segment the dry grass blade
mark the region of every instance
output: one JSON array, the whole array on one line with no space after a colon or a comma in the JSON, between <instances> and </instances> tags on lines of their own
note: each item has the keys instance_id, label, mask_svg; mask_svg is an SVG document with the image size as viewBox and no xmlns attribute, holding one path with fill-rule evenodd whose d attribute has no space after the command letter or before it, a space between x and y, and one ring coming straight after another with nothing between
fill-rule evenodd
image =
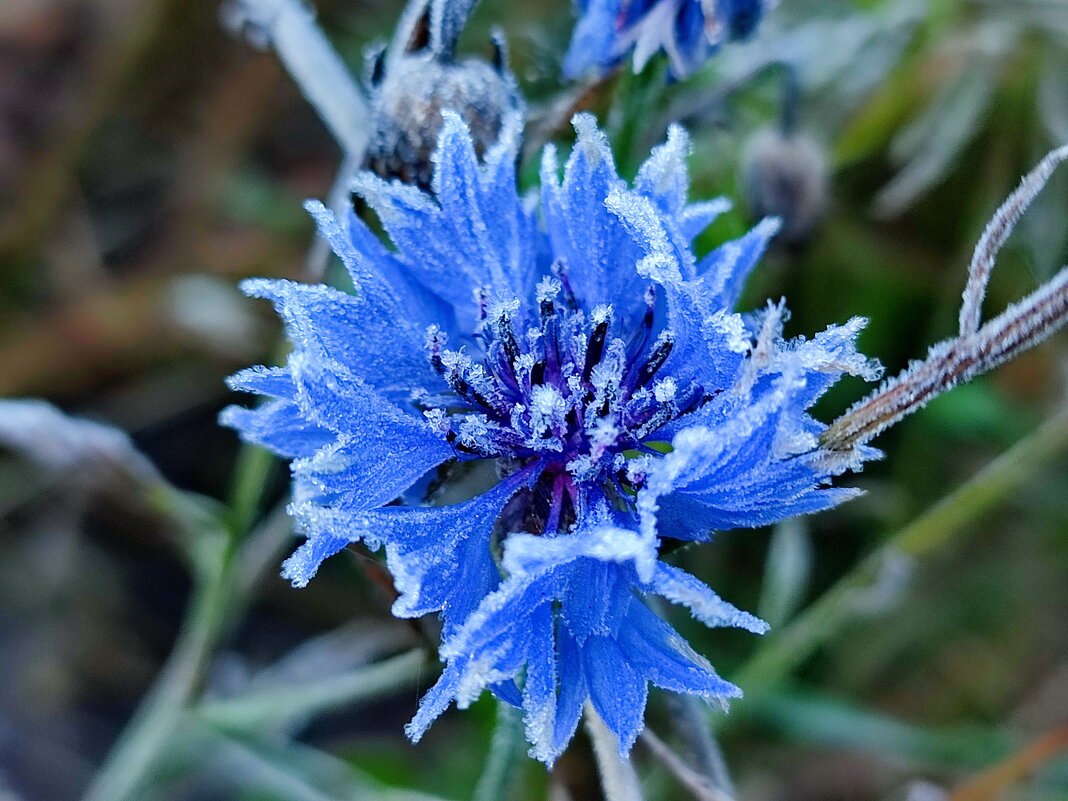
<instances>
[{"instance_id":1,"label":"dry grass blade","mask_svg":"<svg viewBox=\"0 0 1068 801\"><path fill-rule=\"evenodd\" d=\"M1032 773L1057 754L1068 748L1068 727L1063 727L1050 732L1034 741L1022 750L1008 759L993 766L960 785L950 794L949 801L997 801L1013 785Z\"/></svg>"}]
</instances>

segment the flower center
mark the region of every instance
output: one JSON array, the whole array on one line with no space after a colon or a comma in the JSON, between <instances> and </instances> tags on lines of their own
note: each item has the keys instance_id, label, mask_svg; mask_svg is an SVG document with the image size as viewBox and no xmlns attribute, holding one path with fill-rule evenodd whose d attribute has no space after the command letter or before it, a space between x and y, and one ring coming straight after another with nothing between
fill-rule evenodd
<instances>
[{"instance_id":1,"label":"flower center","mask_svg":"<svg viewBox=\"0 0 1068 801\"><path fill-rule=\"evenodd\" d=\"M626 339L616 330L612 306L598 306L588 315L579 307L562 272L559 278L544 278L537 287L537 315L521 315L519 301L489 304L485 293L480 294L481 321L473 337L482 353L476 358L464 350L447 350L444 334L432 326L427 337L430 362L452 391L440 397L420 399L428 420L442 431L460 459L497 458L528 464L537 461L543 466L531 505L539 530L550 531L566 527L569 506L578 503L583 488L598 484L615 496L629 497L634 489L625 469L625 451L650 452L646 440L665 424L700 407L708 398L700 385L657 375L672 351L673 339L667 331L654 337L655 288L646 290L644 315Z\"/></svg>"}]
</instances>

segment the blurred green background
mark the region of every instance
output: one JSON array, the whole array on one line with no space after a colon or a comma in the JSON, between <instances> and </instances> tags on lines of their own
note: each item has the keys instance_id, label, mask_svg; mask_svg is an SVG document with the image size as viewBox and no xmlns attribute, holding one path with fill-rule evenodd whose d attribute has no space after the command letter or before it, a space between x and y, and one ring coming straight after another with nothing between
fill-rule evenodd
<instances>
[{"instance_id":1,"label":"blurred green background","mask_svg":"<svg viewBox=\"0 0 1068 801\"><path fill-rule=\"evenodd\" d=\"M225 501L230 493L238 442L214 417L232 399L222 379L241 366L273 359L280 332L264 305L243 299L233 286L246 275L300 276L313 229L299 202L328 193L341 154L276 59L226 35L211 0L5 0L0 7L0 397L44 397L65 411L121 428L177 488ZM677 620L695 646L749 694L729 718L715 717L740 800L751 801L1068 799L1068 545L1068 462L1064 427L1024 442L993 476L1017 475L998 491L957 499L961 520L929 519L910 536L921 545L885 560L860 589L824 606L837 616L814 650L782 670L774 665L777 632L887 540L1064 408L1068 339L1062 334L1013 363L936 401L876 442L889 456L851 481L869 492L843 508L780 529L726 532L713 544L674 556L738 606L767 614L778 627L764 639ZM809 334L858 314L872 320L860 344L894 373L953 331L970 251L995 207L1045 152L1068 139L1068 0L783 0L755 41L727 48L692 80L664 87L657 75L618 76L581 98L612 130L620 169L631 172L675 118L692 132L694 197L725 195L739 201L700 241L705 249L747 228L756 132L779 125L787 62L799 82L798 129L825 159L826 211L798 241L777 247L748 286L748 306L785 296L793 313L787 334ZM142 504L85 477L91 463L57 467L18 447L0 424L0 800L76 799L171 650L191 588L180 538ZM145 798L263 800L387 797L384 786L411 788L454 799L471 798L493 728L494 706L484 700L471 713L448 712L418 748L404 741L402 727L435 674L429 668L412 686L269 732L190 734L171 745ZM414 630L392 618L367 553L332 559L310 588L295 592L271 570L203 673L208 698L304 685L412 646ZM540 120L560 105L559 63L573 20L566 0L483 0L461 46L485 55L492 24L507 32L514 70ZM999 259L986 308L993 314L1068 263L1068 172L1055 176ZM366 43L389 34L402 4L394 0L321 0L320 23L357 75ZM550 778L538 763L522 763L509 798L598 798L586 744L581 737ZM650 799L690 798L646 749L635 754ZM820 417L830 421L868 388L848 380L821 402ZM665 696L654 694L648 718L652 730L673 741ZM285 473L275 467L264 507L284 494Z\"/></svg>"}]
</instances>

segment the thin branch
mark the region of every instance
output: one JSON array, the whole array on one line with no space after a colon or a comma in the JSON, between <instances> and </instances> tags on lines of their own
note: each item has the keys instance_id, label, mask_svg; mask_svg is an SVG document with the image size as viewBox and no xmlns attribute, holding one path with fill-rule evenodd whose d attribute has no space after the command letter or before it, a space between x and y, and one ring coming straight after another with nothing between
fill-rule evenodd
<instances>
[{"instance_id":1,"label":"thin branch","mask_svg":"<svg viewBox=\"0 0 1068 801\"><path fill-rule=\"evenodd\" d=\"M686 694L668 696L668 705L672 712L672 719L676 732L682 741L688 748L691 763L695 766L693 772L703 780L705 784L719 791L723 796L730 797L735 795L735 789L720 747L708 723L705 703L697 697Z\"/></svg>"},{"instance_id":2,"label":"thin branch","mask_svg":"<svg viewBox=\"0 0 1068 801\"><path fill-rule=\"evenodd\" d=\"M1023 300L1009 306L1002 314L980 327L981 307L988 279L998 252L1022 214L1045 185L1057 164L1068 159L1068 144L1051 153L1032 171L994 216L980 240L972 260L960 314L960 335L931 347L924 361L914 363L896 377L888 380L871 395L856 404L822 433L821 444L832 461L869 441L881 432L951 388L982 374L1038 344L1068 322L1068 266Z\"/></svg>"},{"instance_id":3,"label":"thin branch","mask_svg":"<svg viewBox=\"0 0 1068 801\"><path fill-rule=\"evenodd\" d=\"M980 326L982 306L989 278L999 252L1011 234L1020 218L1047 183L1058 164L1068 159L1068 143L1050 153L1027 175L1023 178L1020 185L999 208L987 226L976 247L968 271L969 276L959 317L959 336L965 337L977 332Z\"/></svg>"},{"instance_id":4,"label":"thin branch","mask_svg":"<svg viewBox=\"0 0 1068 801\"><path fill-rule=\"evenodd\" d=\"M708 778L694 770L682 761L667 744L662 741L647 727L640 736L641 741L649 750L679 782L689 790L697 801L733 801L732 797L711 784Z\"/></svg>"},{"instance_id":5,"label":"thin branch","mask_svg":"<svg viewBox=\"0 0 1068 801\"><path fill-rule=\"evenodd\" d=\"M875 393L854 406L823 433L820 443L830 451L843 451L868 441L909 414L923 407L930 400L954 387L988 371L1038 344L1068 322L1068 266L1036 291L1007 309L973 335L946 340L932 347L924 361L915 363L900 374L884 383Z\"/></svg>"}]
</instances>

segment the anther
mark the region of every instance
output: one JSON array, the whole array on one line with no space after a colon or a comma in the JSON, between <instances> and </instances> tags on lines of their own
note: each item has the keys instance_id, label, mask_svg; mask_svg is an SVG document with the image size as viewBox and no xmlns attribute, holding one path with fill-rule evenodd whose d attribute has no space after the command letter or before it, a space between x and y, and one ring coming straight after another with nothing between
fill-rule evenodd
<instances>
[{"instance_id":1,"label":"anther","mask_svg":"<svg viewBox=\"0 0 1068 801\"><path fill-rule=\"evenodd\" d=\"M444 376L446 369L442 359L442 355L446 339L445 334L436 326L432 325L427 328L426 335L426 345L429 351L430 362L434 370L440 375Z\"/></svg>"},{"instance_id":2,"label":"anther","mask_svg":"<svg viewBox=\"0 0 1068 801\"><path fill-rule=\"evenodd\" d=\"M609 326L609 319L604 319L596 325L587 346L584 366L582 376L583 381L588 381L591 375L593 369L601 360Z\"/></svg>"},{"instance_id":3,"label":"anther","mask_svg":"<svg viewBox=\"0 0 1068 801\"><path fill-rule=\"evenodd\" d=\"M513 364L520 355L520 349L512 322L511 317L503 313L497 320L496 329L496 336L502 347L509 364Z\"/></svg>"},{"instance_id":4,"label":"anther","mask_svg":"<svg viewBox=\"0 0 1068 801\"><path fill-rule=\"evenodd\" d=\"M656 290L655 285L651 284L645 290L644 298L646 309L643 316L642 325L644 328L651 329L653 325L656 301Z\"/></svg>"},{"instance_id":5,"label":"anther","mask_svg":"<svg viewBox=\"0 0 1068 801\"><path fill-rule=\"evenodd\" d=\"M665 333L660 338L648 360L642 366L637 373L634 384L635 388L643 386L651 380L667 360L671 353L674 344L672 335Z\"/></svg>"},{"instance_id":6,"label":"anther","mask_svg":"<svg viewBox=\"0 0 1068 801\"><path fill-rule=\"evenodd\" d=\"M562 287L565 301L569 310L573 312L578 311L579 305L577 298L570 283L567 264L563 259L558 258L552 264L550 268L552 272L559 280Z\"/></svg>"}]
</instances>

